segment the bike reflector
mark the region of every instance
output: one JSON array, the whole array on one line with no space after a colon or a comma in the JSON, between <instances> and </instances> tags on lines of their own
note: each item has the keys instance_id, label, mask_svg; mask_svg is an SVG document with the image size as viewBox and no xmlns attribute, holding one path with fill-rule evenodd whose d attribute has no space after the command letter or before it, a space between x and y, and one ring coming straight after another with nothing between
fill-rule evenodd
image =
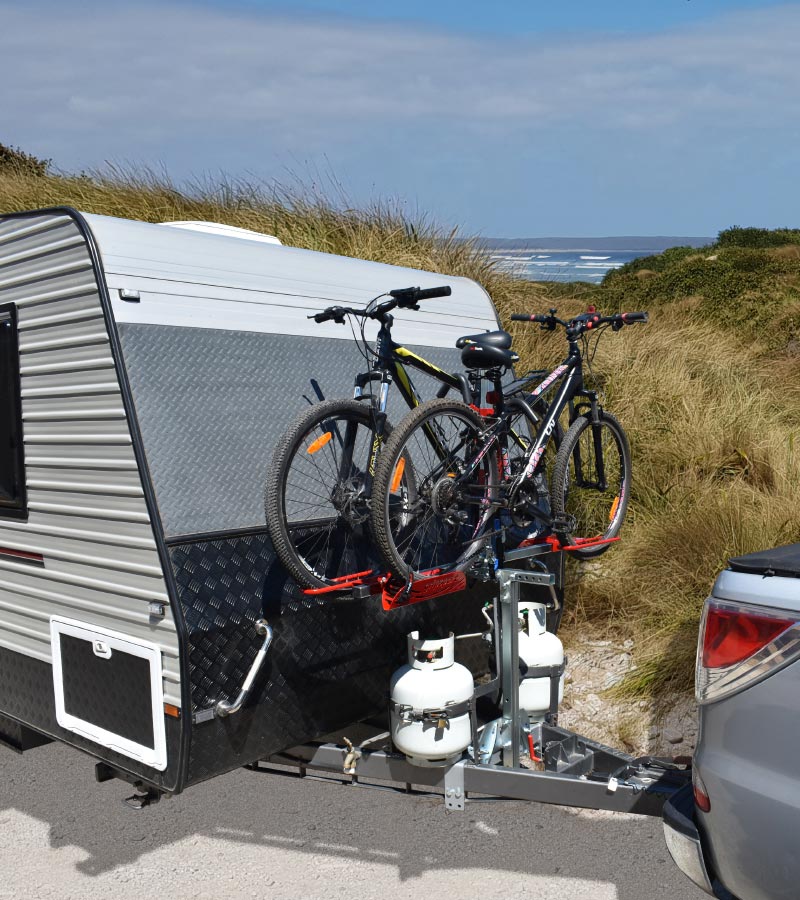
<instances>
[{"instance_id":1,"label":"bike reflector","mask_svg":"<svg viewBox=\"0 0 800 900\"><path fill-rule=\"evenodd\" d=\"M406 463L404 455L400 459L396 465L392 480L390 489L392 493L396 493L400 486Z\"/></svg>"},{"instance_id":2,"label":"bike reflector","mask_svg":"<svg viewBox=\"0 0 800 900\"><path fill-rule=\"evenodd\" d=\"M764 679L800 657L800 616L785 610L777 610L731 601L724 601L711 597L706 602L701 620L696 669L696 698L699 703L711 703L738 692Z\"/></svg>"},{"instance_id":3,"label":"bike reflector","mask_svg":"<svg viewBox=\"0 0 800 900\"><path fill-rule=\"evenodd\" d=\"M328 443L332 438L332 432L328 431L312 442L307 448L307 454L314 454Z\"/></svg>"}]
</instances>

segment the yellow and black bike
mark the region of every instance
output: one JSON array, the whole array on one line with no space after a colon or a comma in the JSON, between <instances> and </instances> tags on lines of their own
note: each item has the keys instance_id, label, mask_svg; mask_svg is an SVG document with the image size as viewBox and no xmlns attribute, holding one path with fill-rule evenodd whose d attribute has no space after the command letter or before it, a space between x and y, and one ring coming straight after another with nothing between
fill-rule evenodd
<instances>
[{"instance_id":1,"label":"yellow and black bike","mask_svg":"<svg viewBox=\"0 0 800 900\"><path fill-rule=\"evenodd\" d=\"M275 448L265 488L265 509L268 528L276 554L288 571L301 584L310 588L323 587L348 574L368 572L380 564L370 532L370 501L376 464L382 447L391 430L386 411L390 386L395 383L410 410L422 403L406 368L413 368L440 381L439 398L455 389L466 404L479 404L481 391L480 375L447 372L392 340L393 309L419 309L419 301L451 295L450 286L425 289L414 287L394 290L375 298L364 308L332 306L310 317L317 323L332 321L343 324L349 317L360 322L360 341L363 353L371 363L370 370L355 377L353 399L327 400L311 406L294 421ZM417 495L412 467L404 471L401 464L396 471L393 496L398 504L414 504ZM510 346L511 336L503 331L463 337L458 343L496 340ZM369 319L381 324L373 350L365 336L365 326ZM437 438L431 434L434 453Z\"/></svg>"}]
</instances>

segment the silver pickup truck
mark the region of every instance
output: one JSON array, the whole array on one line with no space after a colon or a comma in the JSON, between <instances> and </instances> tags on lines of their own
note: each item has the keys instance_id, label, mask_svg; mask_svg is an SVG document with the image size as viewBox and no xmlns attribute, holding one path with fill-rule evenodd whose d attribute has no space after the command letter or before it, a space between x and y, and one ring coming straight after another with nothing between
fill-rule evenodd
<instances>
[{"instance_id":1,"label":"silver pickup truck","mask_svg":"<svg viewBox=\"0 0 800 900\"><path fill-rule=\"evenodd\" d=\"M693 768L693 784L677 794L664 808L666 842L677 865L697 884L712 895L729 900L795 900L800 897L800 543L731 559L729 568L720 574L703 609L698 646L696 680L700 732Z\"/></svg>"}]
</instances>

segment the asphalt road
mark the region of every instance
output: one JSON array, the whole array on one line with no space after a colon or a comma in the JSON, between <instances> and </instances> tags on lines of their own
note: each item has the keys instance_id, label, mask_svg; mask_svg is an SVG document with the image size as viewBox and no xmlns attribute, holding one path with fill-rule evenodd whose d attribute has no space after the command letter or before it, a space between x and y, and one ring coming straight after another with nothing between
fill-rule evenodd
<instances>
[{"instance_id":1,"label":"asphalt road","mask_svg":"<svg viewBox=\"0 0 800 900\"><path fill-rule=\"evenodd\" d=\"M95 783L91 759L59 745L52 745L18 756L0 748L0 898L162 899L167 898L268 898L272 900L323 900L447 898L566 900L702 900L706 895L694 888L674 866L663 842L661 820L516 802L470 804L464 813L445 813L441 798L404 796L362 788L239 770L140 812L131 811L120 801L132 791L121 782Z\"/></svg>"}]
</instances>

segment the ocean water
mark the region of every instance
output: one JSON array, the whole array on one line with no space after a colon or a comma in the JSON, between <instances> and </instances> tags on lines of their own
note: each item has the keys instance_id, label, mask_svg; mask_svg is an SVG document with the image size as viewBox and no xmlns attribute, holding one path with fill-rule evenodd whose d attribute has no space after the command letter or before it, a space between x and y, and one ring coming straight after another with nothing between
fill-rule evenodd
<instances>
[{"instance_id":1,"label":"ocean water","mask_svg":"<svg viewBox=\"0 0 800 900\"><path fill-rule=\"evenodd\" d=\"M497 249L490 252L491 257L502 270L526 280L567 282L580 281L599 283L608 272L619 268L626 263L641 256L651 255L654 250L628 251L528 249L524 250L505 250Z\"/></svg>"}]
</instances>

